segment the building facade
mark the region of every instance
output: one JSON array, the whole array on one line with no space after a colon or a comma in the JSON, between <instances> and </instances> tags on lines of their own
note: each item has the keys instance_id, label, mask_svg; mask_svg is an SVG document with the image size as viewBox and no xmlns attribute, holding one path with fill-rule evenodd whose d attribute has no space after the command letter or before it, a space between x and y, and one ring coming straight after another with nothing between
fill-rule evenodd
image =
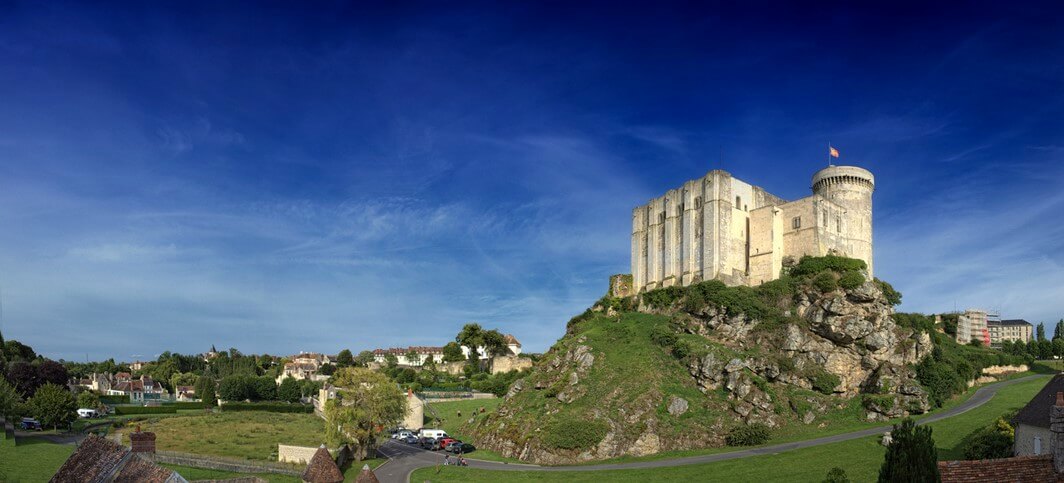
<instances>
[{"instance_id":1,"label":"building facade","mask_svg":"<svg viewBox=\"0 0 1064 483\"><path fill-rule=\"evenodd\" d=\"M1032 324L1022 319L1009 319L1011 320L988 321L988 329L992 346L996 346L1006 341L1013 342L1021 341L1028 343L1033 339L1034 331Z\"/></svg>"},{"instance_id":2,"label":"building facade","mask_svg":"<svg viewBox=\"0 0 1064 483\"><path fill-rule=\"evenodd\" d=\"M812 179L812 196L789 202L764 190L733 177L725 171L715 170L696 180L692 180L633 210L631 248L632 290L636 292L677 285L684 286L706 280L718 279L730 285L756 285L779 278L785 262L807 255L816 256L835 254L863 260L868 264L869 277L873 276L872 241L872 195L875 186L874 176L863 168L848 166L830 166L817 172Z\"/></svg>"},{"instance_id":3,"label":"building facade","mask_svg":"<svg viewBox=\"0 0 1064 483\"><path fill-rule=\"evenodd\" d=\"M958 322L956 336L956 341L961 344L968 344L974 340L978 340L985 346L989 346L992 342L988 326L988 312L984 310L974 309L968 309L963 313L958 315Z\"/></svg>"}]
</instances>

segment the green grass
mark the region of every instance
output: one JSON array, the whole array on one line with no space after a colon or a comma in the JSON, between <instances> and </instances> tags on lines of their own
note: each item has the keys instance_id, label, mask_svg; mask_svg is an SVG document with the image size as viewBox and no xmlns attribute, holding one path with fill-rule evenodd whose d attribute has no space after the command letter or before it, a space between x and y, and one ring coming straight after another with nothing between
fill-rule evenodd
<instances>
[{"instance_id":1,"label":"green grass","mask_svg":"<svg viewBox=\"0 0 1064 483\"><path fill-rule=\"evenodd\" d=\"M48 481L74 450L74 446L52 444L44 440L33 438L23 438L17 447L13 440L5 439L0 431L0 482L37 482Z\"/></svg>"},{"instance_id":2,"label":"green grass","mask_svg":"<svg viewBox=\"0 0 1064 483\"><path fill-rule=\"evenodd\" d=\"M314 414L302 414L259 412L229 412L217 414L200 414L193 416L159 418L151 417L138 423L144 431L154 431L157 436L157 449L164 450L255 460L276 461L277 444L316 447L324 442L324 422Z\"/></svg>"},{"instance_id":3,"label":"green grass","mask_svg":"<svg viewBox=\"0 0 1064 483\"><path fill-rule=\"evenodd\" d=\"M834 465L843 468L852 481L875 481L885 451L874 436L860 439L775 454L714 463L655 469L621 470L586 472L542 472L522 471L501 473L495 471L453 467L425 468L415 471L410 481L458 482L505 481L564 481L568 482L690 480L695 481L820 481ZM1041 377L1001 388L995 397L982 406L945 420L930 424L939 452L940 459L955 459L960 457L960 445L964 436L988 424L1003 413L1024 406L1044 385L1049 378Z\"/></svg>"},{"instance_id":4,"label":"green grass","mask_svg":"<svg viewBox=\"0 0 1064 483\"><path fill-rule=\"evenodd\" d=\"M300 483L302 478L295 476L267 473L251 474L239 473L219 470L207 469L165 464L160 465L174 470L188 481L216 479L217 480L252 476L261 478L271 483ZM367 464L374 469L388 460L384 459L369 459L361 462L353 462L344 470L345 482L354 482L361 471L362 465Z\"/></svg>"},{"instance_id":5,"label":"green grass","mask_svg":"<svg viewBox=\"0 0 1064 483\"><path fill-rule=\"evenodd\" d=\"M494 412L503 400L496 397L496 399L483 399L428 403L442 421L438 429L442 429L450 436L475 445L478 449L474 452L469 454L470 458L494 461L520 462L513 458L507 458L487 449L481 449L477 444L476 439L463 429L469 419L475 417L479 420ZM425 410L425 428L435 428L434 423L431 419L431 412ZM484 413L480 413L480 408L484 408Z\"/></svg>"}]
</instances>

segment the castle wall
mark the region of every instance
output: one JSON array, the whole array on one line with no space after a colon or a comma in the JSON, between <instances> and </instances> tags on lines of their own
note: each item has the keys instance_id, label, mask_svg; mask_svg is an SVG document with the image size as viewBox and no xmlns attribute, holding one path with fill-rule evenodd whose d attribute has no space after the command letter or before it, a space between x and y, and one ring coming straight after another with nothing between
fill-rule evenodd
<instances>
[{"instance_id":1,"label":"castle wall","mask_svg":"<svg viewBox=\"0 0 1064 483\"><path fill-rule=\"evenodd\" d=\"M631 268L633 279L633 286L635 291L637 291L646 285L647 281L648 229L648 206L641 206L633 209L633 225L631 249Z\"/></svg>"},{"instance_id":2,"label":"castle wall","mask_svg":"<svg viewBox=\"0 0 1064 483\"><path fill-rule=\"evenodd\" d=\"M782 269L783 245L783 223L782 210L776 206L767 206L751 211L751 248L749 284L756 285L778 278Z\"/></svg>"}]
</instances>

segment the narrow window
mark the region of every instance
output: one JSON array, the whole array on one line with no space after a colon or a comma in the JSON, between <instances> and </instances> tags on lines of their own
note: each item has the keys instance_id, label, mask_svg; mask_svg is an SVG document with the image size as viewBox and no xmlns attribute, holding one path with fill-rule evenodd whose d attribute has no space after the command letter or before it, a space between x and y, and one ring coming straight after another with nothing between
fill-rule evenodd
<instances>
[{"instance_id":1,"label":"narrow window","mask_svg":"<svg viewBox=\"0 0 1064 483\"><path fill-rule=\"evenodd\" d=\"M823 213L823 223L824 227L827 227L828 225L828 213L826 209Z\"/></svg>"},{"instance_id":2,"label":"narrow window","mask_svg":"<svg viewBox=\"0 0 1064 483\"><path fill-rule=\"evenodd\" d=\"M695 200L695 209L701 209L702 207L702 202L701 197L696 197Z\"/></svg>"},{"instance_id":3,"label":"narrow window","mask_svg":"<svg viewBox=\"0 0 1064 483\"><path fill-rule=\"evenodd\" d=\"M837 232L841 233L841 216L837 217L836 218Z\"/></svg>"},{"instance_id":4,"label":"narrow window","mask_svg":"<svg viewBox=\"0 0 1064 483\"><path fill-rule=\"evenodd\" d=\"M1041 438L1039 437L1035 437L1034 440L1034 454L1036 455L1040 455L1041 453Z\"/></svg>"},{"instance_id":5,"label":"narrow window","mask_svg":"<svg viewBox=\"0 0 1064 483\"><path fill-rule=\"evenodd\" d=\"M748 211L748 206L744 204L743 206L743 210L746 211Z\"/></svg>"},{"instance_id":6,"label":"narrow window","mask_svg":"<svg viewBox=\"0 0 1064 483\"><path fill-rule=\"evenodd\" d=\"M798 217L794 217L792 220L792 228L796 230L800 228L801 226L801 218L800 216Z\"/></svg>"}]
</instances>

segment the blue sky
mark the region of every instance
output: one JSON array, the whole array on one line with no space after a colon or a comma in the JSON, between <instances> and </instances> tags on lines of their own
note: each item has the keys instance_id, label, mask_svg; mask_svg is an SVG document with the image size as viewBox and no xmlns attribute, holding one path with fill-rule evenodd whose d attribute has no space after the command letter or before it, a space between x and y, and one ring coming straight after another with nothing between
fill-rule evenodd
<instances>
[{"instance_id":1,"label":"blue sky","mask_svg":"<svg viewBox=\"0 0 1064 483\"><path fill-rule=\"evenodd\" d=\"M562 335L565 322L605 293L608 275L629 271L630 209L685 181L719 167L788 199L805 197L829 141L841 150L843 162L866 167L876 174L875 229L877 275L904 292L903 310L933 312L978 305L1035 322L1064 318L1064 12L1050 4L997 2L963 8L893 4L874 10L845 5L815 9L762 4L743 11L717 7L588 5L581 7L493 2L446 8L438 2L395 5L383 10L339 3L259 5L163 3L105 8L35 2L0 5L0 284L3 291L3 333L58 359L153 357L164 349L188 353L234 346L246 352L290 353L445 343L469 320L514 333L530 351L543 351Z\"/></svg>"}]
</instances>

